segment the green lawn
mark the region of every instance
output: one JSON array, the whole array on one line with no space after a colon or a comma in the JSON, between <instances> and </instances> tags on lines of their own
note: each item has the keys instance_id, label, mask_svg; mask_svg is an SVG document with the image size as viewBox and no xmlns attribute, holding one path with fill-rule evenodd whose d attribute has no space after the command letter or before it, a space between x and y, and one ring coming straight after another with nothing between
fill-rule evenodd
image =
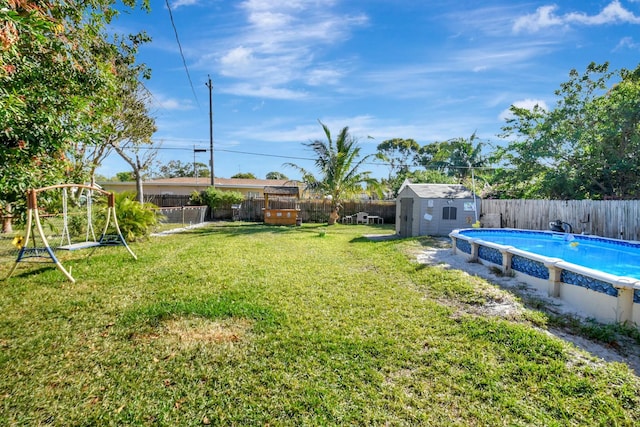
<instances>
[{"instance_id":1,"label":"green lawn","mask_svg":"<svg viewBox=\"0 0 640 427\"><path fill-rule=\"evenodd\" d=\"M510 320L471 314L498 294L485 282L458 272L418 265L410 254L430 243L426 238L371 242L362 234L394 231L388 226L320 225L306 224L302 227L274 227L243 223L225 223L131 244L139 259L134 261L123 248L101 248L88 260L78 252L63 255L77 282L71 285L52 265L21 264L15 275L0 286L0 425L343 425L633 425L640 417L640 380L623 364L595 364L575 347L544 333L545 315L529 312ZM12 263L2 259L0 277L4 277Z\"/></svg>"}]
</instances>

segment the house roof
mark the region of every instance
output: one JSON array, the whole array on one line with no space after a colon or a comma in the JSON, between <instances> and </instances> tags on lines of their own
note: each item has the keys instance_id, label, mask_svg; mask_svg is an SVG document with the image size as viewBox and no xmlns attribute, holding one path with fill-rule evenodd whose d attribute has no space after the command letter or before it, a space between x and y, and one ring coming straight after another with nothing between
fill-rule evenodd
<instances>
[{"instance_id":1,"label":"house roof","mask_svg":"<svg viewBox=\"0 0 640 427\"><path fill-rule=\"evenodd\" d=\"M286 180L249 179L231 178L222 178L216 177L213 183L217 186L224 187L247 188L261 188L267 186L281 186L294 184L295 186L296 181ZM210 177L177 177L175 178L167 178L153 179L144 181L144 184L190 185L210 185Z\"/></svg>"},{"instance_id":2,"label":"house roof","mask_svg":"<svg viewBox=\"0 0 640 427\"><path fill-rule=\"evenodd\" d=\"M300 192L299 187L295 186L264 186L264 195L274 195L298 197Z\"/></svg>"},{"instance_id":3,"label":"house roof","mask_svg":"<svg viewBox=\"0 0 640 427\"><path fill-rule=\"evenodd\" d=\"M407 184L406 187L410 188L416 195L422 198L429 198L433 199L444 198L465 199L469 199L474 197L472 192L462 185L446 184Z\"/></svg>"}]
</instances>

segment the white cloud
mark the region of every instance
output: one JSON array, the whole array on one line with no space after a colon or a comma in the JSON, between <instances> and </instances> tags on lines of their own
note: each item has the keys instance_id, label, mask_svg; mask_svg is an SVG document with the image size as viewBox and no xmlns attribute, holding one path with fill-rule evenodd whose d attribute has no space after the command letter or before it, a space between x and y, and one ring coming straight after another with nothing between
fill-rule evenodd
<instances>
[{"instance_id":1,"label":"white cloud","mask_svg":"<svg viewBox=\"0 0 640 427\"><path fill-rule=\"evenodd\" d=\"M320 68L314 69L309 71L306 77L306 83L312 86L334 85L338 83L343 74L343 73L336 69L328 67L324 68Z\"/></svg>"},{"instance_id":2,"label":"white cloud","mask_svg":"<svg viewBox=\"0 0 640 427\"><path fill-rule=\"evenodd\" d=\"M513 26L513 31L517 33L523 30L531 32L536 32L541 29L553 26L560 26L565 24L562 18L555 16L553 12L558 8L555 4L548 6L543 6L538 8L534 14L527 15L516 19Z\"/></svg>"},{"instance_id":3,"label":"white cloud","mask_svg":"<svg viewBox=\"0 0 640 427\"><path fill-rule=\"evenodd\" d=\"M231 138L236 140L243 141L254 139L256 135L260 135L260 141L270 143L295 143L295 149L305 153L307 148L302 147L301 143L317 139L325 139L321 126L316 120L326 124L334 137L344 126L349 126L349 134L358 139L364 153L375 151L375 147L386 139L397 138L413 138L417 140L428 142L447 139L456 136L460 136L473 133L474 128L465 129L460 127L457 121L445 119L436 123L422 122L418 124L399 123L394 120L388 123L384 118L368 115L357 115L353 116L323 116L305 121L297 119L293 120L289 117L267 121L261 123L239 127L233 130ZM451 129L455 129L461 134L451 135Z\"/></svg>"},{"instance_id":4,"label":"white cloud","mask_svg":"<svg viewBox=\"0 0 640 427\"><path fill-rule=\"evenodd\" d=\"M494 37L504 37L510 32L513 21L522 11L522 6L515 2L511 2L515 4L507 4L484 6L477 5L477 8L452 8L454 10L436 18L434 22L447 24L452 32L449 39L466 38L475 39L484 35Z\"/></svg>"},{"instance_id":5,"label":"white cloud","mask_svg":"<svg viewBox=\"0 0 640 427\"><path fill-rule=\"evenodd\" d=\"M635 50L640 49L640 43L633 41L635 40L631 37L626 37L622 38L614 49L614 51L622 50L624 49L628 49Z\"/></svg>"},{"instance_id":6,"label":"white cloud","mask_svg":"<svg viewBox=\"0 0 640 427\"><path fill-rule=\"evenodd\" d=\"M590 16L580 13L571 13L566 16L566 20L569 22L576 22L588 25L599 25L617 23L623 23L640 24L640 17L635 16L634 14L623 7L618 0L615 0L604 8L598 15Z\"/></svg>"},{"instance_id":7,"label":"white cloud","mask_svg":"<svg viewBox=\"0 0 640 427\"><path fill-rule=\"evenodd\" d=\"M239 46L227 52L224 56L220 58L220 63L225 67L232 70L236 70L240 68L244 68L251 64L253 60L252 55L252 49L243 46Z\"/></svg>"},{"instance_id":8,"label":"white cloud","mask_svg":"<svg viewBox=\"0 0 640 427\"><path fill-rule=\"evenodd\" d=\"M179 7L186 6L190 6L198 4L200 0L176 0L171 3L172 10L173 9L178 9Z\"/></svg>"},{"instance_id":9,"label":"white cloud","mask_svg":"<svg viewBox=\"0 0 640 427\"><path fill-rule=\"evenodd\" d=\"M499 69L525 63L551 51L555 42L535 41L528 43L507 45L502 43L498 44L488 45L473 49L459 51L454 58L453 56L455 68L474 71L475 72Z\"/></svg>"},{"instance_id":10,"label":"white cloud","mask_svg":"<svg viewBox=\"0 0 640 427\"><path fill-rule=\"evenodd\" d=\"M183 111L195 109L194 108L193 102L190 100L170 98L163 96L165 95L153 93L152 103L153 107L160 109L167 110L176 110Z\"/></svg>"},{"instance_id":11,"label":"white cloud","mask_svg":"<svg viewBox=\"0 0 640 427\"><path fill-rule=\"evenodd\" d=\"M588 15L582 12L573 12L562 15L556 15L558 5L547 5L538 8L535 13L523 16L515 20L512 29L515 33L522 32L536 32L546 28L555 27L567 27L571 24L575 23L589 26L622 23L640 24L640 18L633 13L623 7L618 0L614 0L605 7L602 11L595 15Z\"/></svg>"},{"instance_id":12,"label":"white cloud","mask_svg":"<svg viewBox=\"0 0 640 427\"><path fill-rule=\"evenodd\" d=\"M270 28L274 28L283 27L289 24L292 20L292 16L282 13L265 11L267 12L254 12L250 14L249 18L249 22L257 27L266 29Z\"/></svg>"},{"instance_id":13,"label":"white cloud","mask_svg":"<svg viewBox=\"0 0 640 427\"><path fill-rule=\"evenodd\" d=\"M513 106L520 108L529 110L533 110L536 106L540 107L543 111L549 111L549 108L544 100L536 99L531 99L527 98L527 99L516 101L512 103L512 107ZM502 122L508 119L514 117L509 107L500 113L498 117Z\"/></svg>"},{"instance_id":14,"label":"white cloud","mask_svg":"<svg viewBox=\"0 0 640 427\"><path fill-rule=\"evenodd\" d=\"M228 87L239 91L237 95L290 99L305 96L305 91L295 87L300 86L326 84L338 85L344 73L337 65L317 64L325 53L348 39L354 29L367 24L368 20L364 15L347 15L333 8L335 0L318 0L311 2L303 0L292 0L285 2L276 2L268 0L247 0L239 4L239 10L244 13L245 25L235 29L230 37L224 39L218 38L207 46L208 52L201 52L196 67L210 70L213 62L220 75L243 80L246 84Z\"/></svg>"},{"instance_id":15,"label":"white cloud","mask_svg":"<svg viewBox=\"0 0 640 427\"><path fill-rule=\"evenodd\" d=\"M287 100L302 99L307 97L307 93L303 91L298 91L266 85L253 84L247 83L240 84L230 85L224 87L223 92L241 96L250 96L262 98Z\"/></svg>"}]
</instances>

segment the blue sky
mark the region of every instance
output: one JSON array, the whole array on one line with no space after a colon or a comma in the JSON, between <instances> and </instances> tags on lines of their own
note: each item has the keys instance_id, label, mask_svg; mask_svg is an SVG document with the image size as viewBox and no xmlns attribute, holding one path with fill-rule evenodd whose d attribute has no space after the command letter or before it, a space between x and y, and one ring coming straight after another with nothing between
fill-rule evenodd
<instances>
[{"instance_id":1,"label":"blue sky","mask_svg":"<svg viewBox=\"0 0 640 427\"><path fill-rule=\"evenodd\" d=\"M609 62L612 69L635 68L640 64L640 0L511 1L339 0L168 0L180 41L178 46L165 0L152 0L152 13L137 11L120 16L113 30L126 33L145 30L154 40L141 49L140 60L152 68L152 79L145 84L153 95L152 111L159 128L153 139L161 144L158 160L164 164L170 160L193 162L195 148L209 149L209 91L206 85L209 75L213 81L214 175L228 178L239 172L250 172L263 179L269 171L279 171L293 179L301 177L295 169L282 166L289 161L313 170L312 153L302 143L325 138L318 120L328 125L335 135L346 125L358 140L364 154L375 153L377 144L392 138L412 138L421 145L476 134L482 139L496 144L509 105L554 107L557 99L554 94L573 67L582 73L590 62ZM113 153L97 172L108 177L130 169ZM365 166L376 177L387 177L389 168L371 162ZM196 154L196 160L208 164L209 152Z\"/></svg>"}]
</instances>

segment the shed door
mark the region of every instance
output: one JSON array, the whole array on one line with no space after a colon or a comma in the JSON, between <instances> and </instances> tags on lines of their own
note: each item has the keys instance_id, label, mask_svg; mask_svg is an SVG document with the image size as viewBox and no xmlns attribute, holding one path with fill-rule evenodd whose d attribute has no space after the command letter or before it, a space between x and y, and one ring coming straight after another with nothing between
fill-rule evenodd
<instances>
[{"instance_id":1,"label":"shed door","mask_svg":"<svg viewBox=\"0 0 640 427\"><path fill-rule=\"evenodd\" d=\"M401 236L408 237L412 236L413 212L413 198L401 198L400 203L400 222L399 233Z\"/></svg>"}]
</instances>

